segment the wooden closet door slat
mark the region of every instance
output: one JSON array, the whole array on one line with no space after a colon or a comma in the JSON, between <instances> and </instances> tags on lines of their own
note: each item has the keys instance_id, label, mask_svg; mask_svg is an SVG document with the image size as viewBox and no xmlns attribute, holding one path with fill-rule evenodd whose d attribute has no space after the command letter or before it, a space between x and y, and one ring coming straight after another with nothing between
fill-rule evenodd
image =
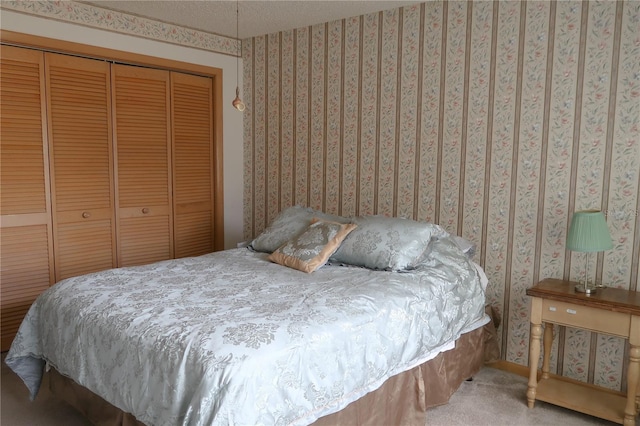
<instances>
[{"instance_id":1,"label":"wooden closet door slat","mask_svg":"<svg viewBox=\"0 0 640 426\"><path fill-rule=\"evenodd\" d=\"M213 84L210 78L171 72L173 136L174 170L174 209L175 251L176 257L195 256L214 251L213 200Z\"/></svg>"},{"instance_id":2,"label":"wooden closet door slat","mask_svg":"<svg viewBox=\"0 0 640 426\"><path fill-rule=\"evenodd\" d=\"M123 65L113 65L114 130L117 158L117 185L119 266L129 266L173 258L173 246L171 177L169 72Z\"/></svg>"},{"instance_id":3,"label":"wooden closet door slat","mask_svg":"<svg viewBox=\"0 0 640 426\"><path fill-rule=\"evenodd\" d=\"M43 90L41 91L42 67L42 53L2 45L0 84L0 99L2 103L2 113L0 117L0 126L2 165L0 172L2 187L0 194L0 215L42 212L47 211L46 202L42 114Z\"/></svg>"},{"instance_id":4,"label":"wooden closet door slat","mask_svg":"<svg viewBox=\"0 0 640 426\"><path fill-rule=\"evenodd\" d=\"M115 224L111 122L110 64L101 61L48 53L45 57L47 70L47 83L49 115L50 153L51 158L56 250L56 278L60 279L110 268L116 266Z\"/></svg>"},{"instance_id":5,"label":"wooden closet door slat","mask_svg":"<svg viewBox=\"0 0 640 426\"><path fill-rule=\"evenodd\" d=\"M1 326L0 351L8 350L23 318L36 297L54 282L53 250L51 228L51 205L49 188L45 108L44 56L42 52L7 46L0 46L0 249L1 256L0 267L0 318Z\"/></svg>"}]
</instances>

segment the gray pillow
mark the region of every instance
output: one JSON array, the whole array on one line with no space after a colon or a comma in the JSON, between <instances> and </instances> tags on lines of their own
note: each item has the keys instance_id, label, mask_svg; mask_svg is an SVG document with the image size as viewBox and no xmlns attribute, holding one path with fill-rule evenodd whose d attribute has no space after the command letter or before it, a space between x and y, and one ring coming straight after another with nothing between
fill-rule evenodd
<instances>
[{"instance_id":1,"label":"gray pillow","mask_svg":"<svg viewBox=\"0 0 640 426\"><path fill-rule=\"evenodd\" d=\"M470 260L474 257L476 250L476 245L472 242L468 240L463 237L455 235L457 236L451 236L453 241L462 251Z\"/></svg>"},{"instance_id":2,"label":"gray pillow","mask_svg":"<svg viewBox=\"0 0 640 426\"><path fill-rule=\"evenodd\" d=\"M308 228L313 218L340 223L348 223L351 221L343 217L328 214L306 207L298 206L294 206L286 209L281 212L266 229L251 242L250 247L255 251L271 253L287 242L300 234Z\"/></svg>"},{"instance_id":3,"label":"gray pillow","mask_svg":"<svg viewBox=\"0 0 640 426\"><path fill-rule=\"evenodd\" d=\"M379 216L356 217L353 221L358 227L352 231L342 243L340 247L329 260L333 263L341 263L366 267L372 269L397 271L414 269L423 259L427 252L427 248L432 237L441 238L449 235L445 230L436 224L415 221L407 219Z\"/></svg>"}]
</instances>

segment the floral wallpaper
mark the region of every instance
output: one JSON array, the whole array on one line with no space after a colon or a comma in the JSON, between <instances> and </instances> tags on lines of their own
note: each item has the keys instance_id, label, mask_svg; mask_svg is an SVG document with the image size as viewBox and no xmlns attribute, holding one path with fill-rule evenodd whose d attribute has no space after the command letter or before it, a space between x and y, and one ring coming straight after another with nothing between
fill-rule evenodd
<instances>
[{"instance_id":1,"label":"floral wallpaper","mask_svg":"<svg viewBox=\"0 0 640 426\"><path fill-rule=\"evenodd\" d=\"M605 211L615 248L595 256L588 275L610 286L639 291L640 261L640 2L630 1L433 2L416 5L244 40L245 152L245 238L255 237L284 208L298 203L341 215L385 214L435 222L479 245L475 260L484 267L491 281L486 300L502 313L501 346L504 361L528 365L529 305L526 289L545 277L578 279L584 270L584 255L565 250L566 234L573 210L596 208ZM625 342L617 338L556 326L552 355L553 372L618 390L626 386Z\"/></svg>"},{"instance_id":2,"label":"floral wallpaper","mask_svg":"<svg viewBox=\"0 0 640 426\"><path fill-rule=\"evenodd\" d=\"M140 37L236 56L240 55L240 42L236 39L170 24L116 11L104 9L97 6L71 1L31 0L2 0L2 8L15 11L87 26Z\"/></svg>"}]
</instances>

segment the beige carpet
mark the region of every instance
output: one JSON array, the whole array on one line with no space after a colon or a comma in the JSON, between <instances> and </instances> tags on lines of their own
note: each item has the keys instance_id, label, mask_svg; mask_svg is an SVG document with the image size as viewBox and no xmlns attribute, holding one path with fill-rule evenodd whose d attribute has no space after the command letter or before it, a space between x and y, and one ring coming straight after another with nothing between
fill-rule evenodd
<instances>
[{"instance_id":1,"label":"beige carpet","mask_svg":"<svg viewBox=\"0 0 640 426\"><path fill-rule=\"evenodd\" d=\"M497 369L484 367L471 381L463 382L460 388L450 399L449 404L434 408L427 412L428 425L446 426L467 425L518 426L523 425L534 426L560 426L601 425L611 426L617 424L539 401L536 401L534 409L528 409L526 398L527 380L526 378Z\"/></svg>"},{"instance_id":2,"label":"beige carpet","mask_svg":"<svg viewBox=\"0 0 640 426\"><path fill-rule=\"evenodd\" d=\"M612 423L540 402L536 402L536 408L529 410L526 404L526 379L522 377L492 368L483 368L472 382L464 382L459 390L452 397L449 404L432 409L427 413L429 425L451 426L458 425L490 426L505 425L567 426L590 425L614 425ZM90 424L72 408L56 399L48 390L46 379L35 401L29 402L27 390L20 379L5 365L3 353L1 372L0 425L5 426L82 426Z\"/></svg>"},{"instance_id":3,"label":"beige carpet","mask_svg":"<svg viewBox=\"0 0 640 426\"><path fill-rule=\"evenodd\" d=\"M0 384L1 389L0 398L0 426L80 426L91 425L74 409L65 403L58 401L49 391L48 377L46 374L40 392L32 403L29 399L29 393L22 381L4 362L6 353L2 353Z\"/></svg>"}]
</instances>

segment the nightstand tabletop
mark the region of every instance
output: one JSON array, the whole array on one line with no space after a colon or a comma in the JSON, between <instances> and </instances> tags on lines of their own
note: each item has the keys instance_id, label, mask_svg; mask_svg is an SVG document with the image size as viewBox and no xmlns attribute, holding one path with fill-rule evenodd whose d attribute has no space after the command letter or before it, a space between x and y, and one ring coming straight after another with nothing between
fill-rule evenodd
<instances>
[{"instance_id":1,"label":"nightstand tabletop","mask_svg":"<svg viewBox=\"0 0 640 426\"><path fill-rule=\"evenodd\" d=\"M548 278L541 281L532 288L527 289L526 294L529 296L572 303L591 307L640 316L640 292L614 288L598 288L597 292L589 295L575 291L575 286L579 283L558 279Z\"/></svg>"}]
</instances>

